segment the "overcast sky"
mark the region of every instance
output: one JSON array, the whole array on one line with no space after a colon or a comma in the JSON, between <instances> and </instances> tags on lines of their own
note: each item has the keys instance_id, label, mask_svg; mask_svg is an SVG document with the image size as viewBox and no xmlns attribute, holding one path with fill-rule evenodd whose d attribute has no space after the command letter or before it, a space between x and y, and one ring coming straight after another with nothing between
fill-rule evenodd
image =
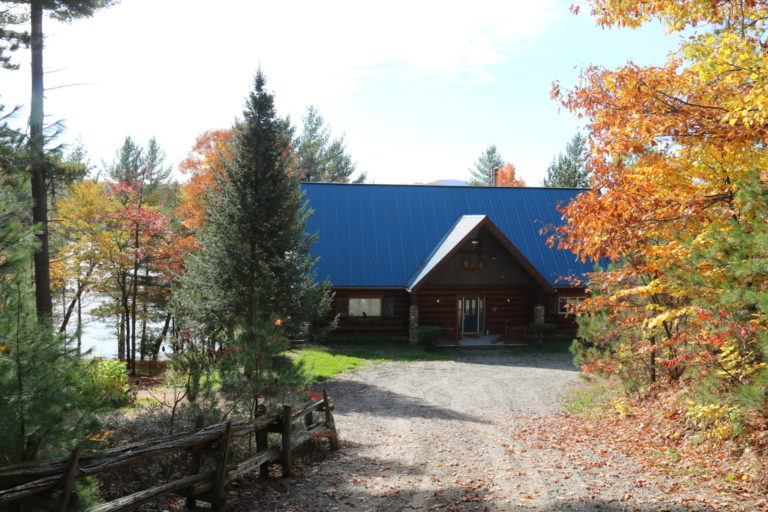
<instances>
[{"instance_id":1,"label":"overcast sky","mask_svg":"<svg viewBox=\"0 0 768 512\"><path fill-rule=\"evenodd\" d=\"M111 159L127 134L142 142L155 135L174 167L186 156L197 135L208 129L228 128L239 115L258 66L265 72L280 115L289 115L297 126L308 105L316 105L336 135L345 135L349 154L374 183L409 183L468 178L468 168L490 144L495 143L505 159L514 164L528 185L539 185L551 160L580 128L580 121L549 98L552 81L558 80L566 87L577 82L579 68L593 63L614 68L630 59L639 64L661 64L678 41L656 26L637 31L599 29L585 12L575 16L567 10L573 0L477 0L470 2L419 0L391 0L383 4L361 1L158 0L123 0L120 4L66 26L47 20L46 77L48 121L63 120L67 128L60 141L68 143L80 138L90 153L94 166ZM15 54L21 71L0 71L0 103L10 106L29 103L28 51Z\"/></svg>"}]
</instances>

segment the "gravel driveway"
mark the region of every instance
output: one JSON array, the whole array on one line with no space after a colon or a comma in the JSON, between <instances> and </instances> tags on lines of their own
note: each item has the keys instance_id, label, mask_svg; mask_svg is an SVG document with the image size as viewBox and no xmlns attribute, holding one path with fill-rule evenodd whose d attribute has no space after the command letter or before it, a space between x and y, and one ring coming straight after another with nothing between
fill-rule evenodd
<instances>
[{"instance_id":1,"label":"gravel driveway","mask_svg":"<svg viewBox=\"0 0 768 512\"><path fill-rule=\"evenodd\" d=\"M509 355L486 352L459 356L453 361L380 364L337 377L323 385L336 402L335 416L343 449L297 468L297 477L259 485L241 499L236 509L273 511L389 511L412 510L472 511L532 510L549 511L664 511L741 509L701 503L692 490L661 477L649 477L625 458L593 440L576 437L566 443L541 442L543 431L553 439L561 438L547 421L562 408L562 396L580 383L579 375L566 354Z\"/></svg>"}]
</instances>

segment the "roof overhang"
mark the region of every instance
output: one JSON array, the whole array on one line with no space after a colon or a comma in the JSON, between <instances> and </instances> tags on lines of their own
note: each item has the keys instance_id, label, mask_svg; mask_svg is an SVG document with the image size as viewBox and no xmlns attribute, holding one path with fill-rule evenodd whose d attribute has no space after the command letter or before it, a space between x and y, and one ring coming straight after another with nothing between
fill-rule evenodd
<instances>
[{"instance_id":1,"label":"roof overhang","mask_svg":"<svg viewBox=\"0 0 768 512\"><path fill-rule=\"evenodd\" d=\"M424 263L407 284L406 290L412 293L416 291L433 275L442 267L444 263L460 250L468 241L478 233L481 228L486 228L532 277L534 281L550 294L554 294L554 288L496 226L486 215L462 215L438 244Z\"/></svg>"}]
</instances>

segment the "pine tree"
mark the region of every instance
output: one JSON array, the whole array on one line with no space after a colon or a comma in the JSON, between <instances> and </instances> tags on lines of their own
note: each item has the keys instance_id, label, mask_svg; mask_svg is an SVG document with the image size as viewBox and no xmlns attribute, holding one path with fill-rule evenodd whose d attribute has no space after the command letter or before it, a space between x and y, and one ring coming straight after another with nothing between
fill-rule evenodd
<instances>
[{"instance_id":1,"label":"pine tree","mask_svg":"<svg viewBox=\"0 0 768 512\"><path fill-rule=\"evenodd\" d=\"M7 7L0 7L0 68L9 69L18 69L18 65L11 62L11 57L10 53L16 51L21 47L29 44L29 34L23 31L14 28L26 20L23 16Z\"/></svg>"},{"instance_id":2,"label":"pine tree","mask_svg":"<svg viewBox=\"0 0 768 512\"><path fill-rule=\"evenodd\" d=\"M153 136L144 148L140 146L128 135L117 153L111 165L107 167L108 176L114 181L126 183L132 185L141 184L144 189L143 193L148 193L167 181L172 168L164 166L165 154Z\"/></svg>"},{"instance_id":3,"label":"pine tree","mask_svg":"<svg viewBox=\"0 0 768 512\"><path fill-rule=\"evenodd\" d=\"M566 146L565 153L560 153L553 161L547 169L547 175L543 181L543 186L550 188L585 188L589 187L589 174L586 168L586 141L578 132Z\"/></svg>"},{"instance_id":4,"label":"pine tree","mask_svg":"<svg viewBox=\"0 0 768 512\"><path fill-rule=\"evenodd\" d=\"M206 220L198 235L200 251L189 258L184 278L181 305L187 319L205 335L217 337L220 341L232 338L235 328L240 332L256 332L255 322L260 318L280 318L285 332L298 333L306 325L318 321L326 312L330 301L327 287L316 285L312 269L315 261L308 251L313 238L305 232L309 212L302 198L291 152L291 138L287 123L276 115L272 95L265 90L265 78L260 71L256 76L254 89L248 98L242 120L235 124L230 157L223 162L223 172L216 176L217 185L206 203Z\"/></svg>"},{"instance_id":5,"label":"pine tree","mask_svg":"<svg viewBox=\"0 0 768 512\"><path fill-rule=\"evenodd\" d=\"M7 51L17 49L21 43L28 44L31 50L31 93L28 147L29 162L27 166L31 175L30 186L33 200L31 209L33 220L40 228L37 234L39 244L33 256L36 308L37 314L42 318L50 319L53 311L50 281L50 271L48 206L47 201L50 163L47 157L45 146L46 140L44 121L44 89L43 52L44 42L43 15L46 10L54 18L68 21L92 16L97 10L110 4L113 0L0 0L4 4L11 7L0 7L0 41L8 41L4 44L0 44L0 66L7 68L13 68L9 61ZM6 25L22 23L29 22L30 31L7 27ZM29 5L28 9L20 10L22 5Z\"/></svg>"},{"instance_id":6,"label":"pine tree","mask_svg":"<svg viewBox=\"0 0 768 512\"><path fill-rule=\"evenodd\" d=\"M718 365L714 373L718 378L709 379L700 386L708 391L707 399L718 406L725 404L734 406L741 410L744 417L768 418L768 222L768 172L754 169L734 184L735 194L724 214L727 224L708 226L692 245L691 262L706 272L691 272L690 267L668 269L670 276L682 284L696 286L702 293L690 302L710 315L704 323L710 333L707 342L719 345L714 358Z\"/></svg>"},{"instance_id":7,"label":"pine tree","mask_svg":"<svg viewBox=\"0 0 768 512\"><path fill-rule=\"evenodd\" d=\"M351 176L356 170L356 165L347 153L343 136L332 140L329 128L315 106L310 106L303 118L303 126L301 135L296 139L295 143L298 166L301 181L309 182L352 183L365 183L366 173L362 173L355 179L350 181Z\"/></svg>"},{"instance_id":8,"label":"pine tree","mask_svg":"<svg viewBox=\"0 0 768 512\"><path fill-rule=\"evenodd\" d=\"M493 176L494 170L502 168L506 163L499 153L495 144L491 144L481 155L475 163L475 169L469 168L471 178L469 184L473 186L493 186Z\"/></svg>"},{"instance_id":9,"label":"pine tree","mask_svg":"<svg viewBox=\"0 0 768 512\"><path fill-rule=\"evenodd\" d=\"M32 295L29 261L36 244L35 229L30 225L28 179L23 173L23 161L18 150L19 137L4 125L0 115L0 426L0 466L34 459L40 456L61 455L60 450L75 442L95 425L93 412L97 406L90 391L84 364L73 350L68 349L64 337L54 335L47 319L38 320Z\"/></svg>"}]
</instances>

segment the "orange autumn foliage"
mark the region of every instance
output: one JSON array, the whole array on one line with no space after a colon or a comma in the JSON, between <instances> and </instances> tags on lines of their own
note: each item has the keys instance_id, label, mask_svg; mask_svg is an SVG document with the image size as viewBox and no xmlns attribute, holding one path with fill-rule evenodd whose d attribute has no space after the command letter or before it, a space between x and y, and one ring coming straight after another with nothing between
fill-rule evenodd
<instances>
[{"instance_id":1,"label":"orange autumn foliage","mask_svg":"<svg viewBox=\"0 0 768 512\"><path fill-rule=\"evenodd\" d=\"M507 163L497 171L497 179L496 186L503 187L525 187L525 182L520 178L516 178L516 170L513 164Z\"/></svg>"},{"instance_id":2,"label":"orange autumn foliage","mask_svg":"<svg viewBox=\"0 0 768 512\"><path fill-rule=\"evenodd\" d=\"M228 148L233 133L231 129L206 131L197 138L189 155L179 166L180 171L185 174L191 174L190 178L181 188L180 201L175 214L181 219L183 226L187 233L179 239L178 243L185 247L185 251L197 249L197 244L194 238L194 234L204 223L206 194L216 189L216 177L223 175L223 169L224 161L232 156Z\"/></svg>"},{"instance_id":3,"label":"orange autumn foliage","mask_svg":"<svg viewBox=\"0 0 768 512\"><path fill-rule=\"evenodd\" d=\"M599 25L635 27L655 18L672 31L688 30L678 49L663 65L642 67L630 62L613 71L591 65L583 70L579 85L564 93L555 83L552 96L587 123L592 189L581 194L563 209L564 224L550 240L553 245L573 251L582 261L608 259L616 264L591 276L592 297L577 308L584 335L607 351L585 355L584 368L621 378L629 391L639 394L655 381L684 382L693 389L704 387L721 401L707 404L694 397L687 406L687 419L708 437L721 440L763 427L768 410L757 401L750 405L730 397L765 373L768 314L759 297L768 295L768 277L760 270L766 263L765 244L768 179L768 48L764 42L764 20L768 18L768 4L753 1L703 0L662 1L594 0L588 2Z\"/></svg>"}]
</instances>

